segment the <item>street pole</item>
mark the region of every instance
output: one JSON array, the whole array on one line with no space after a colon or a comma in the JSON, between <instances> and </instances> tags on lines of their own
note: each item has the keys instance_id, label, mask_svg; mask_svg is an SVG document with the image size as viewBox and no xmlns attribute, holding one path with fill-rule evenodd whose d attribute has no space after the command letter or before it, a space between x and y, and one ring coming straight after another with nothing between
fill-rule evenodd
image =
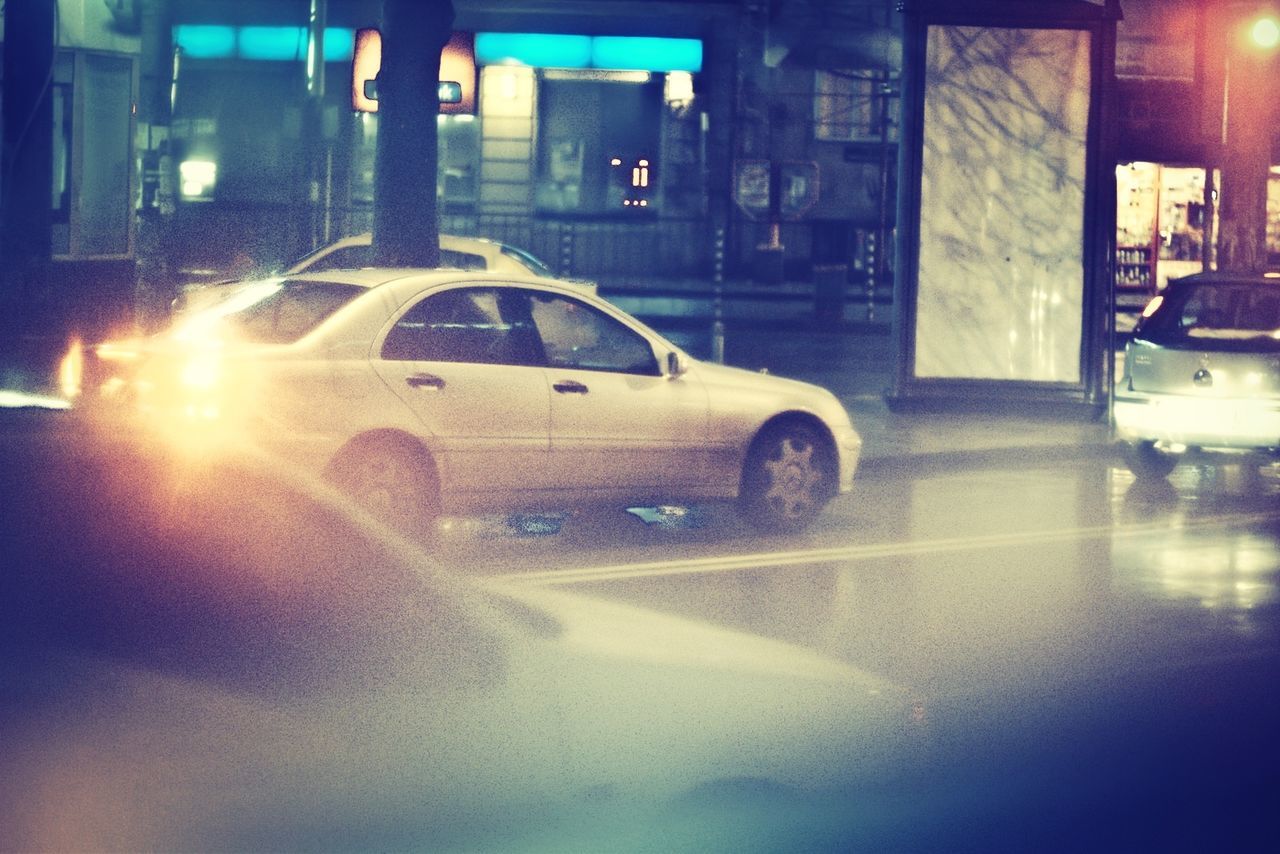
<instances>
[{"instance_id":1,"label":"street pole","mask_svg":"<svg viewBox=\"0 0 1280 854\"><path fill-rule=\"evenodd\" d=\"M324 33L327 22L327 0L310 0L306 64L306 100L305 104L306 126L303 143L306 147L306 162L307 212L304 218L306 251L316 249L327 237L324 223L327 219L326 201L329 195L327 184L329 142L326 138L324 124L325 72Z\"/></svg>"},{"instance_id":2,"label":"street pole","mask_svg":"<svg viewBox=\"0 0 1280 854\"><path fill-rule=\"evenodd\" d=\"M718 224L714 230L713 295L713 318L711 336L711 357L714 362L723 364L725 356L725 328L723 316L723 300L725 243L726 235L724 226Z\"/></svg>"},{"instance_id":3,"label":"street pole","mask_svg":"<svg viewBox=\"0 0 1280 854\"><path fill-rule=\"evenodd\" d=\"M167 319L173 302L179 295L170 262L170 233L175 212L176 179L171 135L176 60L172 34L173 18L170 0L143 0L140 19L141 35L139 127L146 131L141 135L142 197L138 212L137 261L134 314L135 323L141 330L157 327Z\"/></svg>"}]
</instances>

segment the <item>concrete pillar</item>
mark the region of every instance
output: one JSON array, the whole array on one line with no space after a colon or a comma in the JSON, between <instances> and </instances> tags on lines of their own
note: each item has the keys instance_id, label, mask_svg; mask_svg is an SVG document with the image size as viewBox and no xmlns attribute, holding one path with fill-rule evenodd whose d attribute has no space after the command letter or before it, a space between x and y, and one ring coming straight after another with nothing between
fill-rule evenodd
<instances>
[{"instance_id":1,"label":"concrete pillar","mask_svg":"<svg viewBox=\"0 0 1280 854\"><path fill-rule=\"evenodd\" d=\"M440 54L451 33L455 10L450 0L383 0L382 61L379 83L379 127L376 156L373 245L378 263L396 266L438 266L440 257L438 236L437 191L438 134L437 127Z\"/></svg>"}]
</instances>

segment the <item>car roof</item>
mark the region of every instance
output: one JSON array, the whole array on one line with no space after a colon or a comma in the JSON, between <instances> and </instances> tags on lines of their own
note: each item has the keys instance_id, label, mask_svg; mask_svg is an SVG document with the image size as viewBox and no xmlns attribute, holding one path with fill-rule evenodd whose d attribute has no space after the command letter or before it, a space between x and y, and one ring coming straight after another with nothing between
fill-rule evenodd
<instances>
[{"instance_id":1,"label":"car roof","mask_svg":"<svg viewBox=\"0 0 1280 854\"><path fill-rule=\"evenodd\" d=\"M1179 286L1198 284L1253 284L1265 286L1280 286L1280 272L1223 271L1219 270L1196 273L1170 280L1169 284Z\"/></svg>"},{"instance_id":2,"label":"car roof","mask_svg":"<svg viewBox=\"0 0 1280 854\"><path fill-rule=\"evenodd\" d=\"M366 267L362 268L325 270L321 272L292 274L282 277L288 281L311 281L352 285L371 289L388 283L412 280L416 287L425 287L454 283L514 284L541 287L558 287L575 294L591 293L580 283L535 276L530 274L512 274L488 270L467 271L445 268Z\"/></svg>"},{"instance_id":3,"label":"car roof","mask_svg":"<svg viewBox=\"0 0 1280 854\"><path fill-rule=\"evenodd\" d=\"M484 246L498 248L506 245L499 241L483 237L455 235L446 233L439 233L438 238L443 248L479 247ZM366 231L337 240L328 245L333 248L352 246L359 246L372 245L372 232Z\"/></svg>"}]
</instances>

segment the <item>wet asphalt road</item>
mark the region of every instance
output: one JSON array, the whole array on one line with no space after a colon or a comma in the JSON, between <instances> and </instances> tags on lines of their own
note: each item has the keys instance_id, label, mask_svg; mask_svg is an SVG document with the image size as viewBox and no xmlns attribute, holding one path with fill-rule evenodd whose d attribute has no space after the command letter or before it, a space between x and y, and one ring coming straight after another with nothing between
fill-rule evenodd
<instances>
[{"instance_id":1,"label":"wet asphalt road","mask_svg":"<svg viewBox=\"0 0 1280 854\"><path fill-rule=\"evenodd\" d=\"M1280 780L1280 693L1274 690L1280 655L1280 469L1232 466L1180 468L1167 482L1140 484L1106 459L1001 462L988 456L976 467L877 469L801 537L759 537L723 506L444 520L430 559L448 574L512 589L552 588L801 645L906 688L921 741L883 781L875 830L786 842L813 850L1265 850L1276 835ZM26 674L4 693L4 719L19 722L33 709L70 720L93 712L63 703L70 694L34 689L29 676L45 653L77 643L95 650L80 678L94 680L93 662L126 656L137 665L271 690L297 679L326 679L358 704L366 685L351 675L389 666L405 631L399 586L328 577L291 589L247 576L236 581L235 609L219 604L227 589L172 579L167 587L103 582L91 542L73 571L53 578L24 563L37 547L12 529L20 514L7 514L3 642L7 672ZM12 503L34 493L50 506L87 485L49 462L94 455L94 448L27 419L3 433L4 487ZM245 601L273 610L284 600L295 619L266 637L243 632ZM310 659L294 668L270 650L342 647L341 661L326 669ZM787 843L759 838L759 850L787 850ZM156 481L154 472L138 476L154 499ZM101 500L129 501L128 487Z\"/></svg>"},{"instance_id":2,"label":"wet asphalt road","mask_svg":"<svg viewBox=\"0 0 1280 854\"><path fill-rule=\"evenodd\" d=\"M458 536L441 554L466 572L498 575L515 585L563 586L796 642L912 687L931 732L931 761L912 781L921 800L908 847L924 850L1266 850L1280 828L1273 816L1280 793L1280 693L1274 689L1280 662L1280 469L1235 465L1182 467L1167 481L1140 483L1108 457L1038 466L1022 457L1006 466L987 458L981 468L894 472L891 466L859 481L855 494L839 499L809 535L781 540L757 537L725 508L704 508L643 522L620 514L569 516L558 535L534 534L494 519L486 535Z\"/></svg>"}]
</instances>

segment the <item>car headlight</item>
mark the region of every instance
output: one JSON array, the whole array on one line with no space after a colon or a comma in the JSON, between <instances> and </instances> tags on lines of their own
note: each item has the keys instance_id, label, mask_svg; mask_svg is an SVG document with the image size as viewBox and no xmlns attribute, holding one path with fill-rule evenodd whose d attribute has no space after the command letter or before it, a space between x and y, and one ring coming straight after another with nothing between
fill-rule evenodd
<instances>
[{"instance_id":1,"label":"car headlight","mask_svg":"<svg viewBox=\"0 0 1280 854\"><path fill-rule=\"evenodd\" d=\"M180 383L185 389L196 393L213 390L219 385L222 377L222 367L220 358L216 354L202 353L191 358L184 366L180 372Z\"/></svg>"}]
</instances>

